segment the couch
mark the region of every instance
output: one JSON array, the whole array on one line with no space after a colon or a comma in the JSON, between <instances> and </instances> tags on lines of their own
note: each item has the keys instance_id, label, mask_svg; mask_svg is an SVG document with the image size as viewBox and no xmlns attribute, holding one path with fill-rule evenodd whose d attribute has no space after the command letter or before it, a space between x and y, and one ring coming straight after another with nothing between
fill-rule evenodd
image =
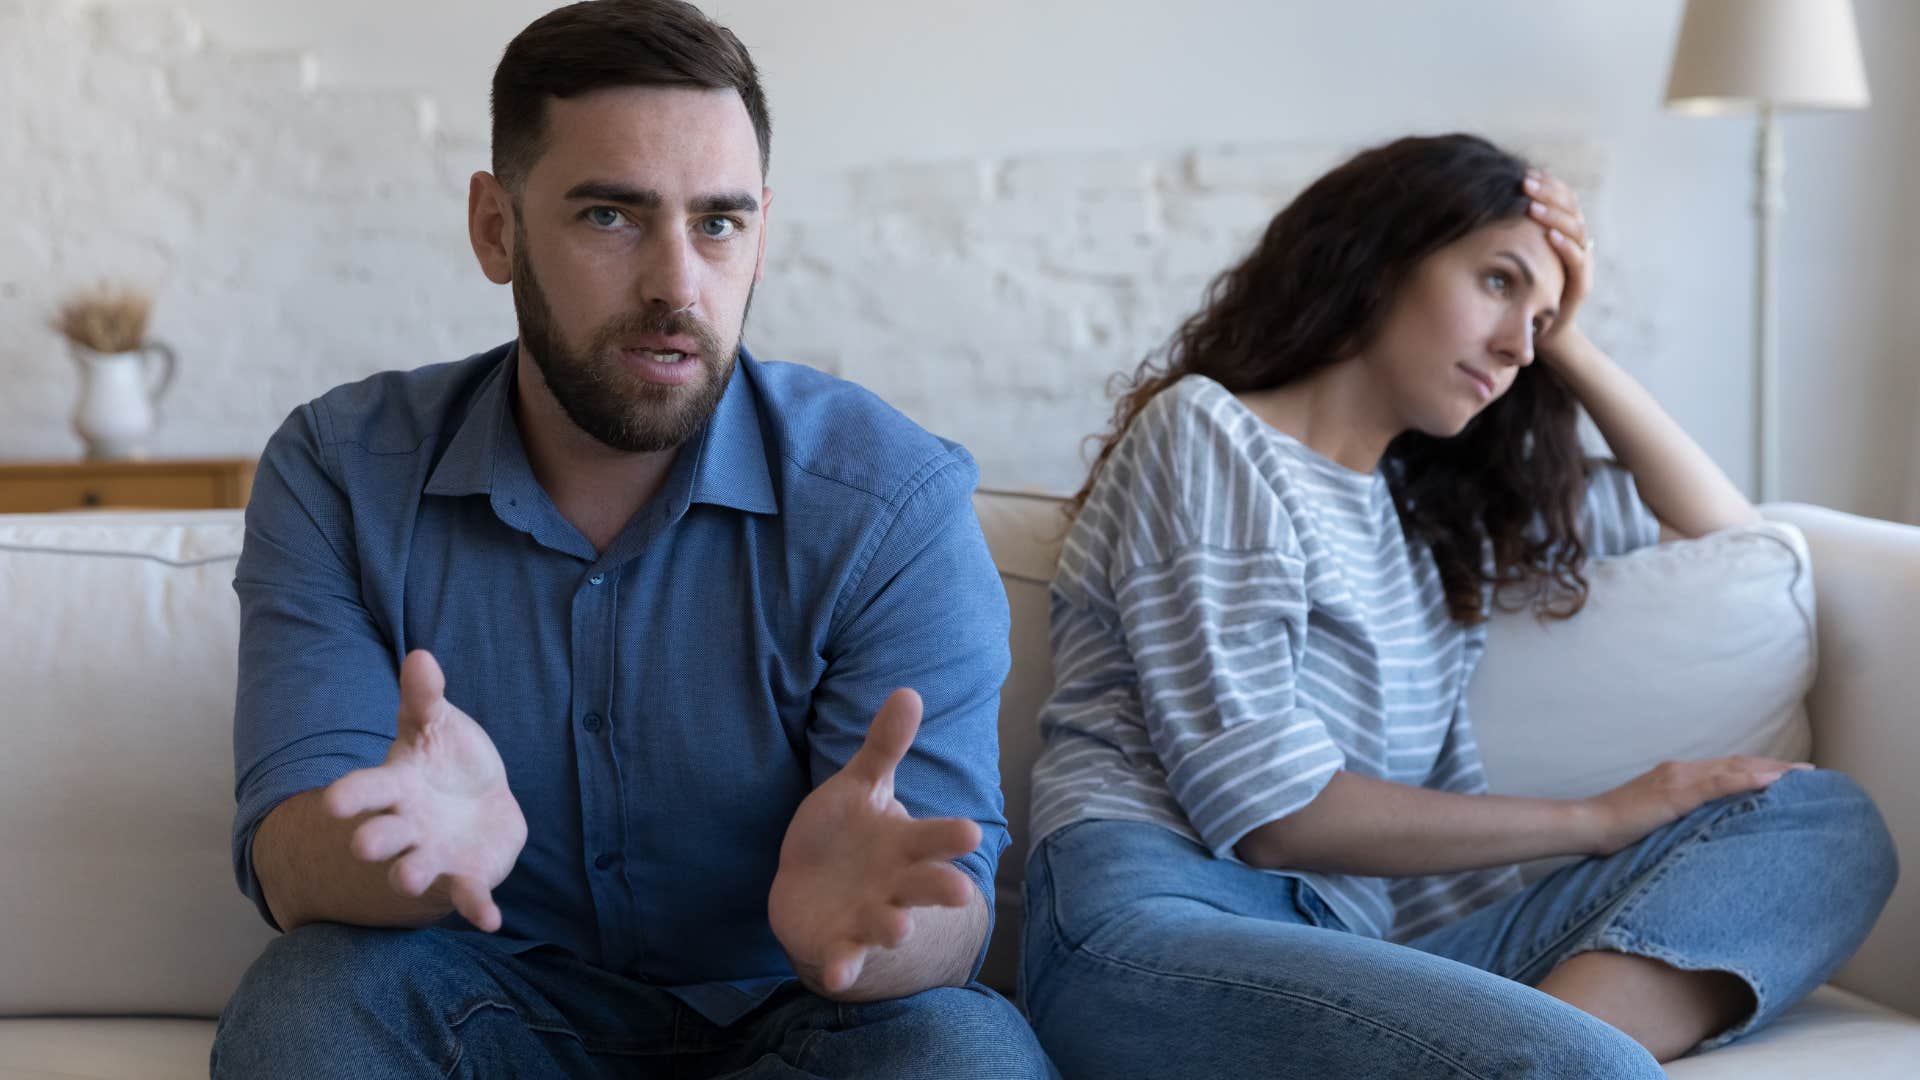
<instances>
[{"instance_id":1,"label":"couch","mask_svg":"<svg viewBox=\"0 0 1920 1080\"><path fill-rule=\"evenodd\" d=\"M243 534L239 511L0 515L0 866L0 917L11 930L0 942L0 1079L204 1077L217 1011L271 932L233 886L228 845L232 797L230 742L238 609L229 583ZM1766 512L1803 534L1817 606L1818 673L1804 699L1817 762L1852 773L1876 797L1892 828L1909 872L1864 948L1832 981L1771 1029L1731 1047L1674 1064L1669 1072L1684 1079L1845 1076L1853 1080L1920 1076L1920 864L1920 789L1906 774L1920 763L1920 667L1910 649L1920 638L1920 530L1805 506L1779 505ZM1056 499L983 492L975 501L1009 595L1015 663L1001 703L1003 775L1015 840L999 869L997 925L984 978L1010 987L1018 937L1028 771L1039 744L1033 719L1048 686L1047 587L1060 530Z\"/></svg>"}]
</instances>

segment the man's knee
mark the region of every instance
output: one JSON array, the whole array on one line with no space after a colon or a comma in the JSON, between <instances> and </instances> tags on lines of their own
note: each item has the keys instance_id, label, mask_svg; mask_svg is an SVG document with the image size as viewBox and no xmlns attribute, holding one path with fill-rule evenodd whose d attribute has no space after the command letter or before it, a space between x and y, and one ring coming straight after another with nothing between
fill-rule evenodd
<instances>
[{"instance_id":1,"label":"man's knee","mask_svg":"<svg viewBox=\"0 0 1920 1080\"><path fill-rule=\"evenodd\" d=\"M966 1078L989 1076L1011 1080L1036 1080L1056 1076L1025 1017L1002 996L976 983L966 987L935 988L904 999L864 1007L877 1025L874 1035L880 1036L873 1075L893 1075L880 1063L896 1052L902 1075ZM927 1070L930 1062L939 1062L934 1071Z\"/></svg>"},{"instance_id":2,"label":"man's knee","mask_svg":"<svg viewBox=\"0 0 1920 1080\"><path fill-rule=\"evenodd\" d=\"M419 1001L432 993L428 985L455 967L447 961L457 950L444 932L433 930L380 930L319 922L274 939L248 969L220 1018L213 1053L215 1075L266 1075L242 1066L245 1062L277 1061L298 1072L303 1062L312 1069L307 1075L324 1075L320 1065L346 1047L365 1047L386 1041L383 1037L419 1014Z\"/></svg>"}]
</instances>

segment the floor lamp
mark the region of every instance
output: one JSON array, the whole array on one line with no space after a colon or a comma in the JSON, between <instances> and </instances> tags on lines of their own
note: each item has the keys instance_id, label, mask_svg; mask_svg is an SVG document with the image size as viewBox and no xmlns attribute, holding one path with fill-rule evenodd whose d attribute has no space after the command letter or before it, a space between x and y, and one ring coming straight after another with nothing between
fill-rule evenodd
<instances>
[{"instance_id":1,"label":"floor lamp","mask_svg":"<svg viewBox=\"0 0 1920 1080\"><path fill-rule=\"evenodd\" d=\"M1666 105L1673 110L1696 115L1713 115L1750 108L1757 110L1758 132L1755 161L1756 272L1755 276L1754 439L1756 502L1773 501L1779 497L1778 416L1778 327L1774 303L1778 220L1784 209L1784 152L1775 110L1864 108L1869 99L1851 0L1688 0L1667 86Z\"/></svg>"}]
</instances>

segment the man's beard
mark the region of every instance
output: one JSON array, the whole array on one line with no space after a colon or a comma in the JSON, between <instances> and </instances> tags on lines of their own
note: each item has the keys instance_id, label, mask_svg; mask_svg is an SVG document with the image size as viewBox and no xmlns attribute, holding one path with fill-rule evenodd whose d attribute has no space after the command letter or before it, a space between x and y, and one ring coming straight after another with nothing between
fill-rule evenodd
<instances>
[{"instance_id":1,"label":"man's beard","mask_svg":"<svg viewBox=\"0 0 1920 1080\"><path fill-rule=\"evenodd\" d=\"M650 453L678 447L699 432L714 414L736 364L739 338L723 349L714 329L694 316L659 309L616 316L598 329L585 349L577 353L566 346L556 332L544 292L531 267L524 243L515 249L512 288L520 336L556 401L577 427L612 449L632 453ZM652 336L682 336L694 339L699 357L680 360L702 366L694 381L678 387L648 383L626 370L621 345Z\"/></svg>"}]
</instances>

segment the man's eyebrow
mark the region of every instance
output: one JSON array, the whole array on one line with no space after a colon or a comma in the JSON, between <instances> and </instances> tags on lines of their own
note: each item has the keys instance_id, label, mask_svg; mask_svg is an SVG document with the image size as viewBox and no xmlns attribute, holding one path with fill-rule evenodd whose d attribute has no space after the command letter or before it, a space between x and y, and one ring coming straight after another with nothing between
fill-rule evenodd
<instances>
[{"instance_id":1,"label":"man's eyebrow","mask_svg":"<svg viewBox=\"0 0 1920 1080\"><path fill-rule=\"evenodd\" d=\"M651 210L658 210L664 201L658 192L617 182L590 180L577 184L566 192L565 200L588 200ZM759 211L759 202L753 194L743 191L698 196L690 202L690 209L696 213L755 212Z\"/></svg>"},{"instance_id":2,"label":"man's eyebrow","mask_svg":"<svg viewBox=\"0 0 1920 1080\"><path fill-rule=\"evenodd\" d=\"M699 213L713 213L736 212L757 213L760 207L757 198L750 193L743 191L700 196L691 201L691 209Z\"/></svg>"},{"instance_id":3,"label":"man's eyebrow","mask_svg":"<svg viewBox=\"0 0 1920 1080\"><path fill-rule=\"evenodd\" d=\"M615 182L589 180L577 184L566 193L565 199L570 201L584 199L633 206L645 209L657 209L663 201L657 192Z\"/></svg>"}]
</instances>

